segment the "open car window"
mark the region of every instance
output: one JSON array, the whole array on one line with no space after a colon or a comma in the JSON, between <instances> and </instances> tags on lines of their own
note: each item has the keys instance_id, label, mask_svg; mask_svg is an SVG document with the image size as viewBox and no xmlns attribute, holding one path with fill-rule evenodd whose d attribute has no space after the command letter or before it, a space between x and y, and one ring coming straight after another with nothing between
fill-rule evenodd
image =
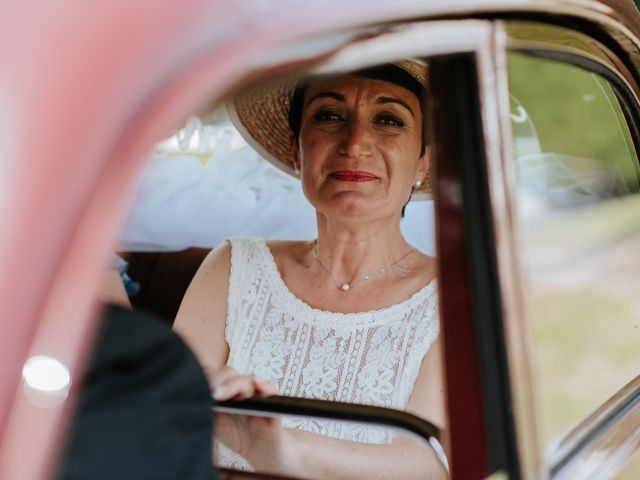
<instances>
[{"instance_id":1,"label":"open car window","mask_svg":"<svg viewBox=\"0 0 640 480\"><path fill-rule=\"evenodd\" d=\"M230 119L228 110L234 99L228 99L211 110L191 116L184 126L156 145L139 180L131 214L119 241L123 278L134 309L153 311L171 325L189 283L209 251L231 239L232 246L225 340L231 350L227 362L242 374L250 374L278 385L280 395L352 403L356 412L359 404L419 412L410 402L411 398L439 398L444 403L443 390L433 394L422 392L424 380L417 380L427 354L438 336L436 279L410 292L399 304L383 305L352 313L326 312L295 297L297 287L286 283L267 244L252 239L311 241L317 237L316 212L306 199L298 179L269 162L247 144ZM442 468L448 462L442 446L436 438L421 444L388 428L337 420L285 415L273 420L223 413L215 416L216 432L214 455L219 468L291 476L291 470L266 468L262 457L256 458L253 436L237 435L240 430L261 437L267 424L276 422L282 429L313 435L328 452L353 446L353 460L389 459L379 467L388 469L405 452L418 469ZM432 196L408 202L399 226L412 249L386 266L392 275L398 262L417 251L432 258L435 254L435 227ZM412 118L428 117L428 104L416 103L421 111L414 112L405 106L379 107L370 127L392 133L396 120L383 125L377 116L399 109ZM247 269L266 270L264 278L257 276L246 284L231 284ZM266 439L258 450L268 458L277 446ZM294 477L315 478L317 473L293 471ZM232 300L248 288L249 298L240 297L238 311ZM373 282L386 274L384 267L371 274ZM422 123L415 130L425 142ZM368 167L383 169L382 158L376 158L379 163ZM268 311L264 319L254 312ZM442 425L441 419L424 418ZM436 179L429 171L429 183ZM368 275L361 285L367 288ZM348 295L344 289L336 295Z\"/></svg>"}]
</instances>

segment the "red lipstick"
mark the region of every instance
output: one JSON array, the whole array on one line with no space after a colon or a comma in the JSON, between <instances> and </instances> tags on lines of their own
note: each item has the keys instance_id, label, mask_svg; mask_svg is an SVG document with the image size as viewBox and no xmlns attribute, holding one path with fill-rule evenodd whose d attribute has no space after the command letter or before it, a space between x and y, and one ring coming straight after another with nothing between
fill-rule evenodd
<instances>
[{"instance_id":1,"label":"red lipstick","mask_svg":"<svg viewBox=\"0 0 640 480\"><path fill-rule=\"evenodd\" d=\"M339 171L335 171L330 174L330 177L341 181L352 182L361 182L377 180L377 177L369 172L356 170L341 170Z\"/></svg>"}]
</instances>

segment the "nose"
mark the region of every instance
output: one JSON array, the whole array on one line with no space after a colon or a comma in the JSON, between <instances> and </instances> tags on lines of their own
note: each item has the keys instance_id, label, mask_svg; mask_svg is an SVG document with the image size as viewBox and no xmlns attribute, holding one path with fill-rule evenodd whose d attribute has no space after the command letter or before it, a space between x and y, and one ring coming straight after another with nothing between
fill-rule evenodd
<instances>
[{"instance_id":1,"label":"nose","mask_svg":"<svg viewBox=\"0 0 640 480\"><path fill-rule=\"evenodd\" d=\"M353 158L368 156L373 152L373 138L371 128L367 121L359 116L354 115L349 121L344 129L344 136L341 140L339 147L339 153L347 156Z\"/></svg>"}]
</instances>

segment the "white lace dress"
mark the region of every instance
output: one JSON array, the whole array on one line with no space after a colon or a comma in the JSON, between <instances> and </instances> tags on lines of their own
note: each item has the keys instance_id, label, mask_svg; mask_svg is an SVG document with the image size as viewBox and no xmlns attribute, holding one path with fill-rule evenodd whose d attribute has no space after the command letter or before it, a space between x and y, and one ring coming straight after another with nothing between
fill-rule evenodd
<instances>
[{"instance_id":1,"label":"white lace dress","mask_svg":"<svg viewBox=\"0 0 640 480\"><path fill-rule=\"evenodd\" d=\"M230 239L232 249L226 329L226 339L230 349L228 364L242 374L250 374L273 381L281 395L330 400L387 407L404 410L412 392L422 360L439 333L436 284L434 280L403 302L380 310L347 314L322 311L311 307L293 295L282 280L265 239ZM339 439L370 443L390 443L394 436L389 429L326 420L303 418L284 418L282 426L301 429ZM251 468L238 456L217 444L217 464L247 469Z\"/></svg>"}]
</instances>

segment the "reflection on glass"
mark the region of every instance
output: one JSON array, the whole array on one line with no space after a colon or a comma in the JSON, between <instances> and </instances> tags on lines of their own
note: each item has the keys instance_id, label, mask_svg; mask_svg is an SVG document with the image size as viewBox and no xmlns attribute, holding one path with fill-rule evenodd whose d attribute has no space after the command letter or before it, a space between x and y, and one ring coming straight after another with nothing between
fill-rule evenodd
<instances>
[{"instance_id":1,"label":"reflection on glass","mask_svg":"<svg viewBox=\"0 0 640 480\"><path fill-rule=\"evenodd\" d=\"M619 102L608 82L596 75L569 65L515 53L510 55L510 87L535 129L524 132L529 142L534 131L541 151L530 153L516 152L518 219L522 236L522 253L526 269L526 304L532 325L535 384L544 443L548 444L580 421L638 374L640 363L640 299L637 286L640 280L640 206L638 162ZM523 142L521 125L514 125L515 145Z\"/></svg>"}]
</instances>

